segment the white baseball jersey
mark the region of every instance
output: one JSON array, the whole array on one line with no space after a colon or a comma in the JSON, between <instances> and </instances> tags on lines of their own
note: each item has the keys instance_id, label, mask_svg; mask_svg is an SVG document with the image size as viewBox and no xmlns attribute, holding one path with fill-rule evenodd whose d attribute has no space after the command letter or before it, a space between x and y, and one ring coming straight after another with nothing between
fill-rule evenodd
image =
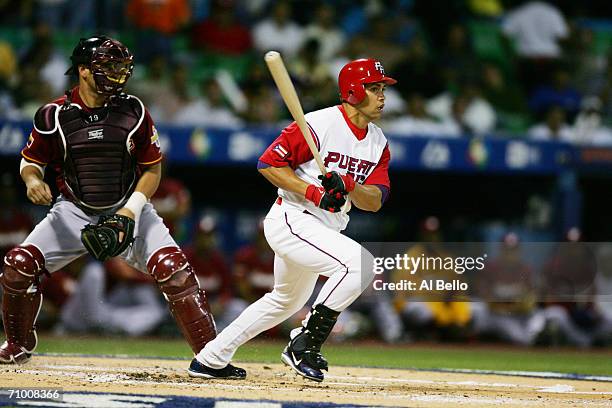
<instances>
[{"instance_id":1,"label":"white baseball jersey","mask_svg":"<svg viewBox=\"0 0 612 408\"><path fill-rule=\"evenodd\" d=\"M280 203L274 204L264 220L264 230L267 241L275 253L273 290L251 305L200 352L196 357L201 363L214 368L224 368L231 360L238 347L258 334L282 322L304 305L313 292L319 275L328 277L314 302L339 312L343 311L357 298L373 279L373 256L357 242L339 232L346 227L349 217L344 213L331 213L319 208L300 195L279 189ZM390 157L386 139L377 125L369 124L367 129L358 129L350 121L340 105L306 114L306 118L327 169L343 174L351 174L357 182L377 186L382 190L384 200L389 190L388 165ZM291 166L298 177L309 183L320 185L318 167L297 125L293 123L269 146L260 159L259 167L273 166L278 167Z\"/></svg>"},{"instance_id":2,"label":"white baseball jersey","mask_svg":"<svg viewBox=\"0 0 612 408\"><path fill-rule=\"evenodd\" d=\"M356 136L354 128L351 127L340 106L333 106L306 114L306 120L327 170L344 174L350 174L356 182L363 184L377 184L388 191L389 185L387 173L387 162L380 166L384 151L388 154L387 141L381 129L370 122L364 136L361 140ZM292 132L290 138L299 140L283 140L283 135L276 140L259 160L267 165L278 166L278 160L284 160L294 167L296 175L310 184L321 185L321 181L317 178L321 173L309 149L302 158L303 145L308 146L298 130L299 136ZM279 189L278 193L284 204L308 211L329 227L337 231L345 229L350 220L346 210L338 213L332 213L317 207L310 201L298 194ZM371 178L376 169L380 173ZM291 129L294 124L286 129L284 133ZM291 154L299 157L290 158ZM349 202L346 209L350 209Z\"/></svg>"}]
</instances>

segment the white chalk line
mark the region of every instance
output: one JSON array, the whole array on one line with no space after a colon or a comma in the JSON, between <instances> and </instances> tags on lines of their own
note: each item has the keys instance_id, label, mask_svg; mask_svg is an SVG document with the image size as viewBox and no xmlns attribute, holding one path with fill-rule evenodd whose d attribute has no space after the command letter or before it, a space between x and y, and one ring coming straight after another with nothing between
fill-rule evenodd
<instances>
[{"instance_id":1,"label":"white chalk line","mask_svg":"<svg viewBox=\"0 0 612 408\"><path fill-rule=\"evenodd\" d=\"M285 386L277 387L219 383L215 381L196 382L186 381L177 382L161 381L135 380L120 372L140 372L144 370L128 369L117 367L110 367L70 365L43 365L48 370L17 370L21 373L55 376L62 376L86 380L90 383L113 383L142 386L150 385L155 386L165 386L177 388L188 387L237 391L251 390L262 391L280 390L287 391L298 391L304 387ZM491 387L498 387L531 389L536 392L577 395L612 395L612 392L584 391L575 391L573 386L562 384L546 387L539 387L522 384L477 382L473 381L443 381L374 377L328 376L327 379L355 379L363 381L378 381L390 383L406 383L436 385L449 385ZM399 394L380 391L359 391L359 395L369 394L373 396L388 398L395 400L406 400L422 402L434 402L451 403L459 405L476 403L486 405L532 405L540 402L521 398L505 397L485 398L470 396L469 398L451 395L428 395L403 393ZM354 386L363 387L367 385L380 388L380 384L369 384L349 382L327 382L323 384L331 385ZM588 406L597 406L602 405L597 401L581 401L581 404ZM92 374L85 371L104 372L112 371L118 374ZM312 387L309 391L322 392L328 392L323 389Z\"/></svg>"},{"instance_id":2,"label":"white chalk line","mask_svg":"<svg viewBox=\"0 0 612 408\"><path fill-rule=\"evenodd\" d=\"M403 384L421 384L445 386L459 386L500 388L529 389L540 392L567 394L602 395L612 395L612 392L604 391L576 391L572 385L558 384L548 387L524 384L489 382L465 381L443 381L412 379L390 378L370 376L346 376L326 375L326 379L340 380L334 382L326 381L325 384L332 385L359 387L380 387L381 384L376 384L372 382L381 382ZM142 373L143 369L137 369L125 367L115 367L72 365L59 365L47 364L40 367L70 372L75 371L80 372L85 371ZM163 384L161 383L176 384L172 382L165 382L151 381L155 384ZM181 373L181 370L174 370L170 368L163 369ZM123 376L124 380L130 380L129 376ZM142 383L146 380L135 380ZM355 380L364 382L352 382Z\"/></svg>"}]
</instances>

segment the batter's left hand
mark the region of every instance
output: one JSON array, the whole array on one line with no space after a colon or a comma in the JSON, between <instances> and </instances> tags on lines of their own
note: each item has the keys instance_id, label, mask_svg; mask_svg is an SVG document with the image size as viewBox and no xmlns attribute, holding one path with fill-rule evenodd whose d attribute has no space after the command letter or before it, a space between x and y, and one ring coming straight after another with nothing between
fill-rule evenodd
<instances>
[{"instance_id":1,"label":"batter's left hand","mask_svg":"<svg viewBox=\"0 0 612 408\"><path fill-rule=\"evenodd\" d=\"M326 192L327 192L333 195L339 193L344 195L354 190L355 186L355 182L350 175L341 175L335 171L331 171L324 175L317 176L321 181L322 179L322 184Z\"/></svg>"}]
</instances>

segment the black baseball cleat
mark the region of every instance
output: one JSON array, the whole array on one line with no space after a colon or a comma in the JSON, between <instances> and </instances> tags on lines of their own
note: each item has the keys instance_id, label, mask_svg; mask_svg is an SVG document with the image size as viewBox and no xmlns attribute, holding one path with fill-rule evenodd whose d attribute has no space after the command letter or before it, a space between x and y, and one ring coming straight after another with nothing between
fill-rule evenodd
<instances>
[{"instance_id":1,"label":"black baseball cleat","mask_svg":"<svg viewBox=\"0 0 612 408\"><path fill-rule=\"evenodd\" d=\"M220 369L215 369L207 366L201 363L194 358L191 363L188 372L189 376L192 377L210 379L246 379L246 370L234 366L230 364Z\"/></svg>"},{"instance_id":2,"label":"black baseball cleat","mask_svg":"<svg viewBox=\"0 0 612 408\"><path fill-rule=\"evenodd\" d=\"M304 357L303 353L295 353L288 345L281 355L281 359L284 364L290 367L298 374L305 378L318 382L322 382L324 379L324 374L320 369L316 368L310 366Z\"/></svg>"}]
</instances>

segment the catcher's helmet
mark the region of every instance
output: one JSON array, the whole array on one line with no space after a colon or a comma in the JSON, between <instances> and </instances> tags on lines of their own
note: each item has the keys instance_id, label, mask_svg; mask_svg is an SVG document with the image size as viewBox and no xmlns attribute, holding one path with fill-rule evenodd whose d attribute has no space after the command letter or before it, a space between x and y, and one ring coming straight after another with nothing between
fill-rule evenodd
<instances>
[{"instance_id":1,"label":"catcher's helmet","mask_svg":"<svg viewBox=\"0 0 612 408\"><path fill-rule=\"evenodd\" d=\"M396 84L396 80L385 75L384 69L380 61L373 59L359 59L350 62L343 67L339 74L338 80L341 99L352 105L356 105L363 101L366 95L364 85L368 83L383 82L389 85Z\"/></svg>"},{"instance_id":2,"label":"catcher's helmet","mask_svg":"<svg viewBox=\"0 0 612 408\"><path fill-rule=\"evenodd\" d=\"M112 95L121 93L133 71L133 56L129 50L120 42L105 36L95 36L86 39L82 37L74 49L71 58L72 66L66 71L66 75L78 72L78 66L83 65L87 66L93 74L96 85L97 92L104 95Z\"/></svg>"}]
</instances>

